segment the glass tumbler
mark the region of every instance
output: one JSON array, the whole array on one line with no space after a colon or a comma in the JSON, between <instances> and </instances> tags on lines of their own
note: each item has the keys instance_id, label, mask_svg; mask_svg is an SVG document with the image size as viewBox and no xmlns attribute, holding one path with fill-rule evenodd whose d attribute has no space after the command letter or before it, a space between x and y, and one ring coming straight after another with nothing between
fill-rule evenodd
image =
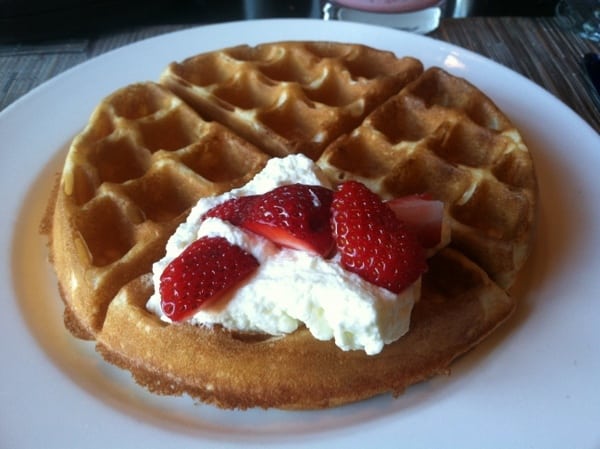
<instances>
[{"instance_id":1,"label":"glass tumbler","mask_svg":"<svg viewBox=\"0 0 600 449\"><path fill-rule=\"evenodd\" d=\"M321 12L324 20L341 20L359 22L386 26L422 34L435 30L439 25L441 19L446 13L446 0L326 0L321 2Z\"/></svg>"},{"instance_id":2,"label":"glass tumbler","mask_svg":"<svg viewBox=\"0 0 600 449\"><path fill-rule=\"evenodd\" d=\"M560 0L556 7L556 15L561 24L566 28L575 31L579 36L596 42L600 42L600 0Z\"/></svg>"}]
</instances>

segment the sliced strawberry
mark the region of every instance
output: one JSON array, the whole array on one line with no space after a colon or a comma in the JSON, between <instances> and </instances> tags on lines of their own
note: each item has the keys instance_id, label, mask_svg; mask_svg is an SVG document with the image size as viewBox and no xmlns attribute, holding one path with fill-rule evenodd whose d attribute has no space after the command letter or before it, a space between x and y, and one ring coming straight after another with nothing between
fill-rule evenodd
<instances>
[{"instance_id":1,"label":"sliced strawberry","mask_svg":"<svg viewBox=\"0 0 600 449\"><path fill-rule=\"evenodd\" d=\"M229 222L238 227L247 215L247 211L258 197L258 195L248 195L250 196L245 196L228 200L214 207L206 212L203 216L203 218L211 217L215 217Z\"/></svg>"},{"instance_id":2,"label":"sliced strawberry","mask_svg":"<svg viewBox=\"0 0 600 449\"><path fill-rule=\"evenodd\" d=\"M279 245L290 248L304 250L325 257L329 256L333 250L334 244L329 223L331 214L330 208L333 195L332 191L324 187L299 184L292 184L279 187L260 196L247 210L248 214L242 222L241 226L271 240Z\"/></svg>"},{"instance_id":3,"label":"sliced strawberry","mask_svg":"<svg viewBox=\"0 0 600 449\"><path fill-rule=\"evenodd\" d=\"M369 282L394 292L399 293L419 278L426 269L425 253L415 234L399 221L389 207L374 193L361 183L354 181L349 181L342 184L335 193L332 204L332 230L341 258L342 265L348 270L356 273Z\"/></svg>"},{"instance_id":4,"label":"sliced strawberry","mask_svg":"<svg viewBox=\"0 0 600 449\"><path fill-rule=\"evenodd\" d=\"M160 279L161 306L165 315L174 321L179 321L188 317L208 302L216 299L255 271L259 264L255 258L238 246L230 244L227 240L221 237L204 237L197 240L188 247L166 267Z\"/></svg>"},{"instance_id":5,"label":"sliced strawberry","mask_svg":"<svg viewBox=\"0 0 600 449\"><path fill-rule=\"evenodd\" d=\"M391 200L386 203L392 210L395 214L397 218L407 224L416 234L422 246L427 249L432 248L439 244L442 240L442 234L445 218L444 203L440 201L432 199L430 195L424 194L419 195L412 195L396 198Z\"/></svg>"}]
</instances>

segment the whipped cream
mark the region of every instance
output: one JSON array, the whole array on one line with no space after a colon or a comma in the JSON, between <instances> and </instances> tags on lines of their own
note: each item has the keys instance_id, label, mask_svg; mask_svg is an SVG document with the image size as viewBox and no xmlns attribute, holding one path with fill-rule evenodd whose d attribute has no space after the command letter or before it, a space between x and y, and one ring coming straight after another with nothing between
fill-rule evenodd
<instances>
[{"instance_id":1,"label":"whipped cream","mask_svg":"<svg viewBox=\"0 0 600 449\"><path fill-rule=\"evenodd\" d=\"M154 292L159 292L160 276L168 264L196 239L206 236L221 236L253 255L260 265L254 274L239 288L230 295L202 308L187 320L191 324L203 326L220 325L228 329L244 332L259 332L275 335L282 335L293 332L303 324L319 340L333 340L343 350L363 350L368 354L378 354L385 345L398 339L408 331L413 305L420 295L420 279L398 295L366 281L359 276L343 269L337 256L327 259L297 250L282 248L267 239L217 218L200 219L211 208L231 198L247 195L264 193L284 184L300 183L331 188L330 182L310 159L302 155L293 155L282 158L272 158L261 172L245 186L218 196L202 198L168 241L164 258L153 265ZM167 322L171 322L162 312L160 295L156 293L148 300L147 309Z\"/></svg>"}]
</instances>

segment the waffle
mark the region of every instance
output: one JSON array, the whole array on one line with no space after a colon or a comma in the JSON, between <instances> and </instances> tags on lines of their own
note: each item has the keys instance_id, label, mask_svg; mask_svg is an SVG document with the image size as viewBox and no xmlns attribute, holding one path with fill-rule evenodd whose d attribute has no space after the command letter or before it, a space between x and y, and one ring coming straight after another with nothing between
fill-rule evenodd
<instances>
[{"instance_id":1,"label":"waffle","mask_svg":"<svg viewBox=\"0 0 600 449\"><path fill-rule=\"evenodd\" d=\"M157 84L148 82L125 87L103 100L71 147L44 223L65 309L65 324L75 336L95 340L98 352L111 363L129 370L138 383L158 394L188 395L223 408L275 407L285 409L310 409L331 407L389 392L397 396L412 384L448 371L451 362L481 341L508 318L518 304L507 292L524 264L531 245L536 197L535 176L531 157L517 130L491 100L468 82L435 68L424 71L420 61L358 45L311 42L285 42L231 48L199 55L167 67ZM385 198L424 191L445 202L450 218L452 244L431 257L422 285L422 296L413 309L410 332L372 357L360 351L341 351L333 342L316 340L304 327L284 337L231 332L217 327L206 328L184 324L167 324L144 308L153 291L151 265L164 255L166 241L199 198L224 192L247 182L270 158L300 152L314 159L335 184L357 178Z\"/></svg>"},{"instance_id":2,"label":"waffle","mask_svg":"<svg viewBox=\"0 0 600 449\"><path fill-rule=\"evenodd\" d=\"M293 153L302 153L315 160L333 139L357 126L374 107L397 92L422 71L422 64L414 58L396 58L392 53L374 50L365 46L323 42L288 43L266 44L253 47L241 46L199 55L169 66L161 76L161 82L195 108L202 116L222 123L272 156L283 156Z\"/></svg>"},{"instance_id":3,"label":"waffle","mask_svg":"<svg viewBox=\"0 0 600 449\"><path fill-rule=\"evenodd\" d=\"M51 258L56 271L61 292L66 304L65 324L77 337L94 339L102 327L108 306L122 286L133 279L151 270L152 263L162 257L167 240L200 196L218 195L250 180L266 164L266 155L218 124L204 121L183 102L161 86L149 82L125 87L106 98L95 110L85 130L74 139L68 153L53 207L52 216L46 219L50 233Z\"/></svg>"},{"instance_id":4,"label":"waffle","mask_svg":"<svg viewBox=\"0 0 600 449\"><path fill-rule=\"evenodd\" d=\"M513 284L528 255L532 243L535 208L536 182L530 154L519 133L505 115L479 90L464 80L451 75L439 68L433 67L374 112L358 127L332 144L318 161L318 165L332 178L341 181L348 179L359 180L385 198L426 192L447 204L452 232L452 245L474 261L499 285L506 289Z\"/></svg>"}]
</instances>

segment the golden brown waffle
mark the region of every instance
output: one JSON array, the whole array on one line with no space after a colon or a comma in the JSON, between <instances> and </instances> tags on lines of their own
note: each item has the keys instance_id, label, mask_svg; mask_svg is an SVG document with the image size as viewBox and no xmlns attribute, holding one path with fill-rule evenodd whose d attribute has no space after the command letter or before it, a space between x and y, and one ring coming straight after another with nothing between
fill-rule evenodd
<instances>
[{"instance_id":1,"label":"golden brown waffle","mask_svg":"<svg viewBox=\"0 0 600 449\"><path fill-rule=\"evenodd\" d=\"M331 407L371 397L386 392L398 395L410 385L447 371L452 360L475 345L504 321L515 307L515 302L478 267L455 250L445 249L430 262L430 270L424 279L422 297L413 310L410 332L372 357L361 351L342 351L331 341L316 340L305 327L285 337L264 337L236 335L223 330L185 325L171 325L160 322L143 308L153 289L150 276L139 278L125 287L111 304L104 328L98 338L98 349L109 362L130 370L138 383L159 394L176 395L186 393L198 399L224 408L275 407L285 409L314 409Z\"/></svg>"},{"instance_id":2,"label":"golden brown waffle","mask_svg":"<svg viewBox=\"0 0 600 449\"><path fill-rule=\"evenodd\" d=\"M205 122L179 99L158 85L149 83L129 86L109 96L95 110L86 129L74 139L68 154L60 183L56 191L53 216L49 217L51 257L58 276L61 292L66 304L65 320L68 327L76 336L93 339L102 327L107 307L122 286L134 278L150 271L152 263L162 257L167 240L199 197L221 193L250 180L266 163L265 155L218 124Z\"/></svg>"},{"instance_id":3,"label":"golden brown waffle","mask_svg":"<svg viewBox=\"0 0 600 449\"><path fill-rule=\"evenodd\" d=\"M517 303L504 290L511 284L529 252L536 196L532 160L518 132L492 102L473 86L436 68L423 72L419 61L364 47L345 44L288 42L210 52L170 66L162 77L163 87L150 83L127 86L100 103L85 130L73 142L46 221L51 254L63 296L67 326L75 335L96 340L98 350L108 361L131 371L139 383L160 394L185 394L225 408L272 407L299 409L330 407L388 392L399 395L407 386L447 370L452 360L478 343L510 316ZM358 351L342 351L331 342L318 341L304 328L284 337L240 334L182 324L166 324L144 308L152 291L151 264L163 256L167 239L198 198L223 192L248 181L272 155L302 152L316 159L335 184L349 178L360 179L385 197L425 191L446 202L451 219L452 245L431 258L421 298L414 308L410 332L373 357ZM214 119L226 125L205 121L179 98L185 98L206 119ZM282 128L307 132L280 133ZM244 139L260 144L260 150Z\"/></svg>"},{"instance_id":4,"label":"golden brown waffle","mask_svg":"<svg viewBox=\"0 0 600 449\"><path fill-rule=\"evenodd\" d=\"M452 245L479 264L501 287L507 288L512 285L530 250L536 198L536 181L531 156L518 131L490 99L469 83L438 68L430 68L418 79L375 111L349 135L338 139L317 162L334 180L358 179L385 197L391 197L426 192L445 202L451 219Z\"/></svg>"},{"instance_id":5,"label":"golden brown waffle","mask_svg":"<svg viewBox=\"0 0 600 449\"><path fill-rule=\"evenodd\" d=\"M303 153L315 160L332 140L355 127L377 105L395 93L421 73L423 64L413 58L398 58L390 52L377 51L366 46L323 42L283 42L252 47L240 46L196 56L179 63L172 63L161 76L161 82L195 108L204 117L221 122L272 156L283 156L293 153Z\"/></svg>"}]
</instances>

